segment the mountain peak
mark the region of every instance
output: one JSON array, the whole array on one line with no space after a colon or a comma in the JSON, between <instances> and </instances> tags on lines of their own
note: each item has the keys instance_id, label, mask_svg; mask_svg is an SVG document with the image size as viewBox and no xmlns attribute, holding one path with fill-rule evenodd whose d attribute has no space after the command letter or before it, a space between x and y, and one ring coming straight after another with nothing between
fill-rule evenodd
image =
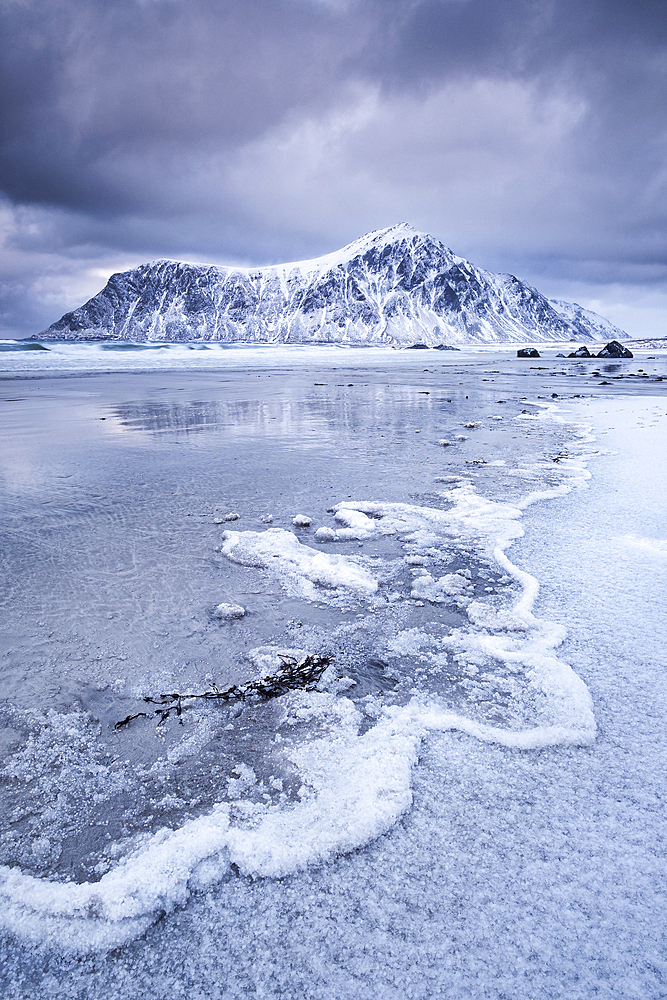
<instances>
[{"instance_id":1,"label":"mountain peak","mask_svg":"<svg viewBox=\"0 0 667 1000\"><path fill-rule=\"evenodd\" d=\"M419 236L429 239L428 234L419 232L407 223L400 223L393 226L373 231L356 239L340 249L316 258L287 263L280 265L272 265L261 270L300 270L305 273L325 270L337 266L345 265L354 258L370 251ZM259 269L246 269L253 272Z\"/></svg>"},{"instance_id":2,"label":"mountain peak","mask_svg":"<svg viewBox=\"0 0 667 1000\"><path fill-rule=\"evenodd\" d=\"M428 234L420 232L405 221L390 227L376 230L358 238L340 250L341 254L348 251L360 252L373 246L379 246L399 242L405 240L411 240L418 236L427 239L433 239Z\"/></svg>"},{"instance_id":3,"label":"mountain peak","mask_svg":"<svg viewBox=\"0 0 667 1000\"><path fill-rule=\"evenodd\" d=\"M420 232L407 222L402 222L392 226L372 231L352 242L372 241L373 242L388 242L405 237L411 238L417 235L427 235Z\"/></svg>"}]
</instances>

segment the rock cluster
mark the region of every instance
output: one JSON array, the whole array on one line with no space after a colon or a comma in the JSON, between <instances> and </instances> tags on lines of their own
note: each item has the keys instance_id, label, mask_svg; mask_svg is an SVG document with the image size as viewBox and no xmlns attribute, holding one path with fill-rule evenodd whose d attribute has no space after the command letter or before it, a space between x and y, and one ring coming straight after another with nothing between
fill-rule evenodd
<instances>
[{"instance_id":1,"label":"rock cluster","mask_svg":"<svg viewBox=\"0 0 667 1000\"><path fill-rule=\"evenodd\" d=\"M567 355L568 358L588 359L603 358L622 358L629 359L633 358L632 352L616 340L612 340L597 354L591 353L585 345L584 345L577 350ZM522 358L539 358L541 354L534 348L527 347L517 350L517 357ZM566 357L562 353L556 357Z\"/></svg>"}]
</instances>

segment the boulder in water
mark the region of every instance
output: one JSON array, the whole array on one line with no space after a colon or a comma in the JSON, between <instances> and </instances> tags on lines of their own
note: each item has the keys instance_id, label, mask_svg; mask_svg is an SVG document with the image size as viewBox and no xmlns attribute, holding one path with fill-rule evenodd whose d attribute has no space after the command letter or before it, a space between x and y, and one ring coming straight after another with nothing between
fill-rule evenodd
<instances>
[{"instance_id":1,"label":"boulder in water","mask_svg":"<svg viewBox=\"0 0 667 1000\"><path fill-rule=\"evenodd\" d=\"M613 340L606 345L597 355L598 358L633 358L632 352L617 341Z\"/></svg>"},{"instance_id":2,"label":"boulder in water","mask_svg":"<svg viewBox=\"0 0 667 1000\"><path fill-rule=\"evenodd\" d=\"M517 358L539 358L540 356L539 352L535 348L527 347L526 348L522 348L517 351Z\"/></svg>"}]
</instances>

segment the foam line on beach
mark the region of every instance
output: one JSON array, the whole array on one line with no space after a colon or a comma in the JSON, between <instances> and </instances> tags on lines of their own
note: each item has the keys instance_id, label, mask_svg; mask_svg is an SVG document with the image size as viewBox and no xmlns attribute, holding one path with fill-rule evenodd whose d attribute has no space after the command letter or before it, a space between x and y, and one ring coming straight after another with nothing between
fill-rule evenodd
<instances>
[{"instance_id":1,"label":"foam line on beach","mask_svg":"<svg viewBox=\"0 0 667 1000\"><path fill-rule=\"evenodd\" d=\"M510 560L505 550L523 534L522 511L527 501L506 505L481 496L467 480L442 493L443 507L349 499L333 507L334 532L349 532L338 540L392 539L417 575L398 597L405 603L455 604L469 623L436 638L414 629L398 635L394 641L396 655L426 648L435 665L451 655L486 671L492 685L495 670L502 669L515 687L520 708L524 699L537 714L529 724L520 718L503 727L449 709L435 694L417 694L404 704L381 708L374 724L364 731L361 712L348 697L320 691L290 693L282 699L283 713L272 751L295 768L302 782L297 803L277 805L247 800L219 801L207 814L188 821L176 830L164 829L149 834L97 882L55 882L6 867L0 868L0 925L22 939L70 953L111 950L133 940L154 922L235 869L245 876L279 878L360 847L390 830L412 803L411 773L428 730L458 730L476 739L523 750L591 742L596 729L591 698L583 681L554 652L564 639L564 628L534 616L539 581ZM351 594L362 606L387 591L389 603L397 594L384 585L382 560L322 551L286 530L273 528L258 532L226 531L221 550L228 559L276 576L289 592L307 601L322 600L323 595ZM488 560L518 585L518 595L509 608L498 593L482 599L470 596L471 584L464 569L439 574L433 566L454 553ZM528 497L561 495L585 480L585 468L574 461L561 469L563 482Z\"/></svg>"}]
</instances>

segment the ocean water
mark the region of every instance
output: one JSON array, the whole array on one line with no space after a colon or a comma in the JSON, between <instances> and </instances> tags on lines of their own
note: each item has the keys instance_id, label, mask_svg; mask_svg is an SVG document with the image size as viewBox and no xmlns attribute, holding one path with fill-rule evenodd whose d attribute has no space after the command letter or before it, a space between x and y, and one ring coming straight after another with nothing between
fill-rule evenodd
<instances>
[{"instance_id":1,"label":"ocean water","mask_svg":"<svg viewBox=\"0 0 667 1000\"><path fill-rule=\"evenodd\" d=\"M664 996L664 629L657 595L665 593L664 460L665 399L642 390L605 397L591 373L572 383L552 367L516 374L516 358L465 357L431 363L434 352L315 352L294 365L234 361L215 370L90 372L21 368L3 381L2 707L1 872L4 989L7 996L414 996ZM187 699L162 722L154 706L164 694L203 694L270 675L311 655L329 663L316 683L272 699Z\"/></svg>"}]
</instances>

